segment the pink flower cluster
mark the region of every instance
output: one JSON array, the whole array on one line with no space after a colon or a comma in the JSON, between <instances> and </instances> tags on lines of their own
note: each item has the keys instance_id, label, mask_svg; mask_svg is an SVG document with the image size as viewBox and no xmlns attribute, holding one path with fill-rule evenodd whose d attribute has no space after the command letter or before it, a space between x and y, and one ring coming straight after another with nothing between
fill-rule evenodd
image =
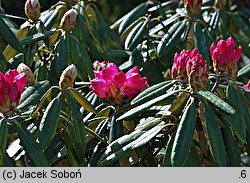
<instances>
[{"instance_id":1,"label":"pink flower cluster","mask_svg":"<svg viewBox=\"0 0 250 183\"><path fill-rule=\"evenodd\" d=\"M237 75L238 70L237 67L236 62L240 59L242 52L242 48L240 45L236 50L235 47L235 42L232 37L229 37L226 41L221 39L216 45L213 43L210 48L210 52L213 60L213 65L215 73L219 75L219 76L223 76L235 78Z\"/></svg>"},{"instance_id":2,"label":"pink flower cluster","mask_svg":"<svg viewBox=\"0 0 250 183\"><path fill-rule=\"evenodd\" d=\"M91 82L91 86L94 92L101 98L105 98L111 103L115 105L120 105L125 103L136 96L143 90L148 87L147 77L141 77L138 72L138 67L134 67L127 72L126 74L123 72L119 72L117 67L115 64L106 62L106 68L105 68L100 71L94 71L95 77Z\"/></svg>"},{"instance_id":3,"label":"pink flower cluster","mask_svg":"<svg viewBox=\"0 0 250 183\"><path fill-rule=\"evenodd\" d=\"M1 71L0 74L0 112L4 114L10 111L16 110L15 109L19 102L21 95L22 91L23 92L26 85L26 74L24 73L19 73L15 70L10 70L5 74L4 75Z\"/></svg>"},{"instance_id":4,"label":"pink flower cluster","mask_svg":"<svg viewBox=\"0 0 250 183\"><path fill-rule=\"evenodd\" d=\"M196 90L200 90L204 88L208 80L208 67L206 62L203 58L201 54L199 54L197 49L193 49L192 51L188 50L183 50L180 54L176 53L174 57L174 63L172 67L172 78L175 79L181 80L183 84L189 84L196 92Z\"/></svg>"}]
</instances>

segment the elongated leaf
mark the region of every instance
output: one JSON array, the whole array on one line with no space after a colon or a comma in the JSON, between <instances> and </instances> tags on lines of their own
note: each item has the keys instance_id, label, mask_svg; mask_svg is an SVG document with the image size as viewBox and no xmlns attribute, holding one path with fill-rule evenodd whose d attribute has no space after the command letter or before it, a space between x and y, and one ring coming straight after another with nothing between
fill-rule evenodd
<instances>
[{"instance_id":1,"label":"elongated leaf","mask_svg":"<svg viewBox=\"0 0 250 183\"><path fill-rule=\"evenodd\" d=\"M241 110L241 106L242 104L244 108L245 107L244 104L240 103L240 99L237 99L237 92L234 87L233 85L228 85L230 86L227 86L226 94L227 102L236 109L235 114L233 115L222 115L222 117L230 126L233 130L235 134L241 141L246 142L246 125L244 121L244 117Z\"/></svg>"},{"instance_id":2,"label":"elongated leaf","mask_svg":"<svg viewBox=\"0 0 250 183\"><path fill-rule=\"evenodd\" d=\"M136 139L145 132L141 131L142 130L136 130L131 133L127 135L125 135L117 139L111 143L107 146L106 150L102 156L102 159L104 159L114 152L118 151L120 149Z\"/></svg>"},{"instance_id":3,"label":"elongated leaf","mask_svg":"<svg viewBox=\"0 0 250 183\"><path fill-rule=\"evenodd\" d=\"M107 53L110 57L117 58L125 58L129 57L132 53L131 51L121 50L108 50Z\"/></svg>"},{"instance_id":4,"label":"elongated leaf","mask_svg":"<svg viewBox=\"0 0 250 183\"><path fill-rule=\"evenodd\" d=\"M226 152L225 148L224 143L220 129L217 122L217 117L216 119L215 114L212 108L209 104L205 103L205 112L206 126L206 130L209 138L210 144L210 149L213 156L218 165L221 166L225 167L227 164L227 159Z\"/></svg>"},{"instance_id":5,"label":"elongated leaf","mask_svg":"<svg viewBox=\"0 0 250 183\"><path fill-rule=\"evenodd\" d=\"M165 93L174 83L173 79L168 81L165 81L154 85L148 88L142 92L136 97L131 101L131 105L136 105L141 104L145 102L161 95Z\"/></svg>"},{"instance_id":6,"label":"elongated leaf","mask_svg":"<svg viewBox=\"0 0 250 183\"><path fill-rule=\"evenodd\" d=\"M22 94L21 96L20 103L17 108L20 109L27 107L31 105L37 104L38 103L40 98L48 91L49 87L49 82L47 81L43 82L41 82L37 83L33 86L28 87Z\"/></svg>"},{"instance_id":7,"label":"elongated leaf","mask_svg":"<svg viewBox=\"0 0 250 183\"><path fill-rule=\"evenodd\" d=\"M241 18L239 15L234 14L230 14L232 18L232 19L237 26L244 34L250 38L250 23Z\"/></svg>"},{"instance_id":8,"label":"elongated leaf","mask_svg":"<svg viewBox=\"0 0 250 183\"><path fill-rule=\"evenodd\" d=\"M21 40L20 43L23 44L23 45L36 43L47 38L53 34L55 32L53 31L49 31L42 33L38 33L27 37Z\"/></svg>"},{"instance_id":9,"label":"elongated leaf","mask_svg":"<svg viewBox=\"0 0 250 183\"><path fill-rule=\"evenodd\" d=\"M95 114L97 114L97 111L95 109L88 100L77 91L78 90L73 89L69 89L69 90L71 94L83 108L89 112L91 112Z\"/></svg>"},{"instance_id":10,"label":"elongated leaf","mask_svg":"<svg viewBox=\"0 0 250 183\"><path fill-rule=\"evenodd\" d=\"M205 91L201 90L197 92L199 95L206 99L210 103L216 107L220 110L226 113L227 114L234 114L235 112L234 108L224 101L217 96L212 93L208 91Z\"/></svg>"},{"instance_id":11,"label":"elongated leaf","mask_svg":"<svg viewBox=\"0 0 250 183\"><path fill-rule=\"evenodd\" d=\"M0 166L2 166L4 158L5 158L7 143L7 137L8 133L7 122L5 118L2 118L0 121L0 135L1 133L0 138Z\"/></svg>"},{"instance_id":12,"label":"elongated leaf","mask_svg":"<svg viewBox=\"0 0 250 183\"><path fill-rule=\"evenodd\" d=\"M179 91L172 91L168 93L155 98L156 99L153 99L147 102L132 109L127 112L118 118L117 121L121 120L125 120L131 118L136 115L145 111L149 108L153 106L157 103L164 100L165 99L166 99L175 93Z\"/></svg>"},{"instance_id":13,"label":"elongated leaf","mask_svg":"<svg viewBox=\"0 0 250 183\"><path fill-rule=\"evenodd\" d=\"M145 3L145 2L141 4L136 7L128 13L121 23L119 27L118 32L120 34L122 34L124 30L128 27L135 21L146 13L148 7L148 3Z\"/></svg>"},{"instance_id":14,"label":"elongated leaf","mask_svg":"<svg viewBox=\"0 0 250 183\"><path fill-rule=\"evenodd\" d=\"M86 137L85 139L86 130L84 124L82 120L82 117L76 101L71 95L68 95L67 98L70 106L71 116L72 125L69 125L69 134L72 141L73 146L79 161L79 164L86 165L85 155L86 147Z\"/></svg>"},{"instance_id":15,"label":"elongated leaf","mask_svg":"<svg viewBox=\"0 0 250 183\"><path fill-rule=\"evenodd\" d=\"M194 32L195 44L195 48L196 46L199 52L207 62L211 65L209 61L210 61L209 48L208 44L209 45L211 45L211 41L210 40L206 34L205 30L203 30L200 24L196 22L194 25Z\"/></svg>"},{"instance_id":16,"label":"elongated leaf","mask_svg":"<svg viewBox=\"0 0 250 183\"><path fill-rule=\"evenodd\" d=\"M163 162L163 166L165 167L169 167L173 166L171 164L171 154L174 141L175 137L175 134L173 134L168 141L167 144L164 156Z\"/></svg>"},{"instance_id":17,"label":"elongated leaf","mask_svg":"<svg viewBox=\"0 0 250 183\"><path fill-rule=\"evenodd\" d=\"M41 148L37 142L35 140L33 136L26 128L22 126L18 123L16 123L16 124L18 135L20 139L21 143L24 148L25 152L28 156L34 165L40 167L48 167L49 165L47 160Z\"/></svg>"},{"instance_id":18,"label":"elongated leaf","mask_svg":"<svg viewBox=\"0 0 250 183\"><path fill-rule=\"evenodd\" d=\"M209 27L208 29L211 35L214 36L215 33L219 23L220 19L220 10L218 10L214 12L212 17L211 18L210 22L209 23Z\"/></svg>"},{"instance_id":19,"label":"elongated leaf","mask_svg":"<svg viewBox=\"0 0 250 183\"><path fill-rule=\"evenodd\" d=\"M9 43L11 47L13 47L16 51L24 53L24 49L17 38L12 31L5 22L1 16L0 19L0 33L7 43Z\"/></svg>"},{"instance_id":20,"label":"elongated leaf","mask_svg":"<svg viewBox=\"0 0 250 183\"><path fill-rule=\"evenodd\" d=\"M241 76L248 74L250 74L250 64L247 65L240 69L238 73L238 77Z\"/></svg>"},{"instance_id":21,"label":"elongated leaf","mask_svg":"<svg viewBox=\"0 0 250 183\"><path fill-rule=\"evenodd\" d=\"M172 166L183 166L185 163L188 157L190 149L192 144L195 125L196 119L196 108L194 100L191 96L190 101L190 102L186 108L181 118L181 120L177 130L171 154L171 162Z\"/></svg>"},{"instance_id":22,"label":"elongated leaf","mask_svg":"<svg viewBox=\"0 0 250 183\"><path fill-rule=\"evenodd\" d=\"M223 129L221 129L227 154L227 156L229 160L229 166L239 167L240 165L241 158L240 154L240 150L232 132L229 126L227 124L226 127Z\"/></svg>"},{"instance_id":23,"label":"elongated leaf","mask_svg":"<svg viewBox=\"0 0 250 183\"><path fill-rule=\"evenodd\" d=\"M1 50L0 51L0 68L1 66L0 71L5 72L6 68L7 70L7 65L8 63L5 58Z\"/></svg>"},{"instance_id":24,"label":"elongated leaf","mask_svg":"<svg viewBox=\"0 0 250 183\"><path fill-rule=\"evenodd\" d=\"M157 51L159 55L160 58L165 57L168 50L169 52L176 44L176 43L181 41L181 36L185 30L187 20L182 20L184 21L179 21L177 22L173 25L171 27L168 31L163 37L159 43L157 47Z\"/></svg>"},{"instance_id":25,"label":"elongated leaf","mask_svg":"<svg viewBox=\"0 0 250 183\"><path fill-rule=\"evenodd\" d=\"M39 128L39 133L38 138L40 146L43 149L47 148L48 146L51 142L55 135L57 128L59 120L59 117L61 109L62 101L61 96L58 96L51 101L47 107L41 120L41 122Z\"/></svg>"},{"instance_id":26,"label":"elongated leaf","mask_svg":"<svg viewBox=\"0 0 250 183\"><path fill-rule=\"evenodd\" d=\"M138 138L134 141L132 143L131 149L135 149L140 147L146 144L153 138L161 131L165 124L165 122L162 122L160 123L154 127L143 134Z\"/></svg>"},{"instance_id":27,"label":"elongated leaf","mask_svg":"<svg viewBox=\"0 0 250 183\"><path fill-rule=\"evenodd\" d=\"M156 118L152 119L150 118L142 122L136 126L135 130L147 130L158 124L162 122L162 119L160 118Z\"/></svg>"}]
</instances>

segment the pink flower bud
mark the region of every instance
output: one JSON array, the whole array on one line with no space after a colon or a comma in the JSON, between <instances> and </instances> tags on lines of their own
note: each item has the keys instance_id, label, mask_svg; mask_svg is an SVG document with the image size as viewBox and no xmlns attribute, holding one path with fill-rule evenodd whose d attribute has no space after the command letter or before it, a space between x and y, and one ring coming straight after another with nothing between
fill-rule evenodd
<instances>
[{"instance_id":1,"label":"pink flower bud","mask_svg":"<svg viewBox=\"0 0 250 183\"><path fill-rule=\"evenodd\" d=\"M219 76L223 76L235 78L237 75L238 70L237 67L236 62L240 59L242 52L242 48L240 45L236 50L235 47L235 43L232 37L228 37L227 41L221 39L217 44L217 46L213 43L210 48L210 53L212 57L213 61L213 65L215 73L219 75Z\"/></svg>"},{"instance_id":2,"label":"pink flower bud","mask_svg":"<svg viewBox=\"0 0 250 183\"><path fill-rule=\"evenodd\" d=\"M7 112L15 110L17 105L18 105L21 95L22 91L23 92L26 85L26 74L24 73L19 73L15 70L9 70L4 76L4 74L0 72L0 112L3 113L7 113Z\"/></svg>"},{"instance_id":3,"label":"pink flower bud","mask_svg":"<svg viewBox=\"0 0 250 183\"><path fill-rule=\"evenodd\" d=\"M40 4L38 0L27 0L25 4L25 12L26 16L34 22L35 22L39 19L40 15L40 11L41 9Z\"/></svg>"},{"instance_id":4,"label":"pink flower bud","mask_svg":"<svg viewBox=\"0 0 250 183\"><path fill-rule=\"evenodd\" d=\"M173 79L175 79L179 80L185 85L189 84L194 90L194 91L203 89L205 87L208 80L208 67L206 62L199 53L197 49L193 49L192 51L188 50L183 50L180 55L177 53L175 54L173 67L172 68L172 75Z\"/></svg>"},{"instance_id":5,"label":"pink flower bud","mask_svg":"<svg viewBox=\"0 0 250 183\"><path fill-rule=\"evenodd\" d=\"M23 63L20 63L17 68L18 73L25 73L27 78L27 83L28 87L29 85L33 85L35 81L35 78L33 73L29 67Z\"/></svg>"},{"instance_id":6,"label":"pink flower bud","mask_svg":"<svg viewBox=\"0 0 250 183\"><path fill-rule=\"evenodd\" d=\"M62 18L60 24L61 29L67 32L71 32L74 28L76 23L77 15L75 11L76 10L71 9L67 11Z\"/></svg>"},{"instance_id":7,"label":"pink flower bud","mask_svg":"<svg viewBox=\"0 0 250 183\"><path fill-rule=\"evenodd\" d=\"M62 73L60 77L59 86L60 88L65 89L69 87L72 87L74 83L74 81L77 75L77 71L76 67L72 64L68 66Z\"/></svg>"},{"instance_id":8,"label":"pink flower bud","mask_svg":"<svg viewBox=\"0 0 250 183\"><path fill-rule=\"evenodd\" d=\"M189 16L193 16L199 14L201 10L202 0L184 0L185 7Z\"/></svg>"},{"instance_id":9,"label":"pink flower bud","mask_svg":"<svg viewBox=\"0 0 250 183\"><path fill-rule=\"evenodd\" d=\"M145 77L141 77L138 72L138 67L134 67L127 72L126 74L122 72L119 72L119 71L116 65L112 63L103 63L108 65L96 74L96 70L95 73L95 77L96 78L91 81L91 86L94 92L101 98L106 98L108 102L109 102L115 105L120 105L125 103L129 100L130 100L136 96L143 90L148 87L148 83L146 78Z\"/></svg>"}]
</instances>

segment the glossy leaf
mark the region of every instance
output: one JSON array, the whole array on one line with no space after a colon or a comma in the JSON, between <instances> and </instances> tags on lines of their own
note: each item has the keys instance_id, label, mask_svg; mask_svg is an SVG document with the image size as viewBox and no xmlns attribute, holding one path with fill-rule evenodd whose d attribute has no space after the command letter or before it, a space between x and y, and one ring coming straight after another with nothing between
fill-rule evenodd
<instances>
[{"instance_id":1,"label":"glossy leaf","mask_svg":"<svg viewBox=\"0 0 250 183\"><path fill-rule=\"evenodd\" d=\"M95 114L97 114L97 111L95 109L87 99L76 90L74 89L69 89L69 90L71 94L83 108L89 112L91 112Z\"/></svg>"},{"instance_id":2,"label":"glossy leaf","mask_svg":"<svg viewBox=\"0 0 250 183\"><path fill-rule=\"evenodd\" d=\"M24 49L17 38L12 31L5 22L1 16L0 19L0 36L1 34L4 39L5 39L7 43L9 43L11 47L13 47L16 51L24 53Z\"/></svg>"},{"instance_id":3,"label":"glossy leaf","mask_svg":"<svg viewBox=\"0 0 250 183\"><path fill-rule=\"evenodd\" d=\"M136 97L131 101L131 105L136 105L141 104L145 102L161 95L165 93L174 83L174 81L170 81L165 81L154 85L148 88L142 92Z\"/></svg>"},{"instance_id":4,"label":"glossy leaf","mask_svg":"<svg viewBox=\"0 0 250 183\"><path fill-rule=\"evenodd\" d=\"M117 119L118 121L121 120L126 120L133 117L134 116L145 111L156 104L157 103L162 101L166 99L175 93L179 91L172 91L168 92L168 93L155 98L147 102L132 109L127 112L121 116Z\"/></svg>"},{"instance_id":5,"label":"glossy leaf","mask_svg":"<svg viewBox=\"0 0 250 183\"><path fill-rule=\"evenodd\" d=\"M56 133L57 128L59 121L59 116L61 111L62 101L61 96L58 96L51 101L47 107L41 120L39 128L39 133L38 138L40 146L43 149L47 148L51 142L54 137Z\"/></svg>"},{"instance_id":6,"label":"glossy leaf","mask_svg":"<svg viewBox=\"0 0 250 183\"><path fill-rule=\"evenodd\" d=\"M235 109L227 103L214 94L208 91L205 91L201 90L197 92L199 95L205 99L210 103L216 107L220 110L226 113L227 114L233 114L235 113Z\"/></svg>"},{"instance_id":7,"label":"glossy leaf","mask_svg":"<svg viewBox=\"0 0 250 183\"><path fill-rule=\"evenodd\" d=\"M216 119L215 114L212 107L207 103L205 103L205 113L204 113L206 121L205 125L206 127L206 131L208 135L210 147L211 152L215 160L218 164L220 166L225 167L227 164L227 159L226 152L225 148L224 143L220 129L217 122L217 117Z\"/></svg>"},{"instance_id":8,"label":"glossy leaf","mask_svg":"<svg viewBox=\"0 0 250 183\"><path fill-rule=\"evenodd\" d=\"M29 86L22 94L21 96L20 103L17 108L20 109L33 105L34 105L38 103L40 98L48 91L49 87L49 82L47 81L37 82L34 86Z\"/></svg>"},{"instance_id":9,"label":"glossy leaf","mask_svg":"<svg viewBox=\"0 0 250 183\"><path fill-rule=\"evenodd\" d=\"M186 107L184 112L181 118L181 120L176 133L171 154L171 162L172 166L183 166L185 163L188 157L189 153L192 143L196 120L196 107L194 99L191 96L188 106Z\"/></svg>"},{"instance_id":10,"label":"glossy leaf","mask_svg":"<svg viewBox=\"0 0 250 183\"><path fill-rule=\"evenodd\" d=\"M33 136L26 128L22 126L18 123L16 123L17 130L20 141L25 150L25 152L28 156L34 165L40 167L48 167L49 165L44 153L39 145L35 140Z\"/></svg>"}]
</instances>

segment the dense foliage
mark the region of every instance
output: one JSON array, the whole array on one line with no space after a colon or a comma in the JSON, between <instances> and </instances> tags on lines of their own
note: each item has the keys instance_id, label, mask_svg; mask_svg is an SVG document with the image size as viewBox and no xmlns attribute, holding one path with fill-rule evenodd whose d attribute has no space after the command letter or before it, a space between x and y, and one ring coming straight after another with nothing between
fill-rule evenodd
<instances>
[{"instance_id":1,"label":"dense foliage","mask_svg":"<svg viewBox=\"0 0 250 183\"><path fill-rule=\"evenodd\" d=\"M10 15L2 11L0 15L0 35L1 39L0 66L0 166L7 166L210 166L249 166L250 148L250 51L250 9L248 1L218 0L169 0L164 2L154 1L142 2L110 26L105 21L97 6L98 1L78 0L63 0L51 6L48 10L41 12L41 6L38 0L27 0L24 8L27 18ZM13 24L16 20L26 21L19 27Z\"/></svg>"}]
</instances>

